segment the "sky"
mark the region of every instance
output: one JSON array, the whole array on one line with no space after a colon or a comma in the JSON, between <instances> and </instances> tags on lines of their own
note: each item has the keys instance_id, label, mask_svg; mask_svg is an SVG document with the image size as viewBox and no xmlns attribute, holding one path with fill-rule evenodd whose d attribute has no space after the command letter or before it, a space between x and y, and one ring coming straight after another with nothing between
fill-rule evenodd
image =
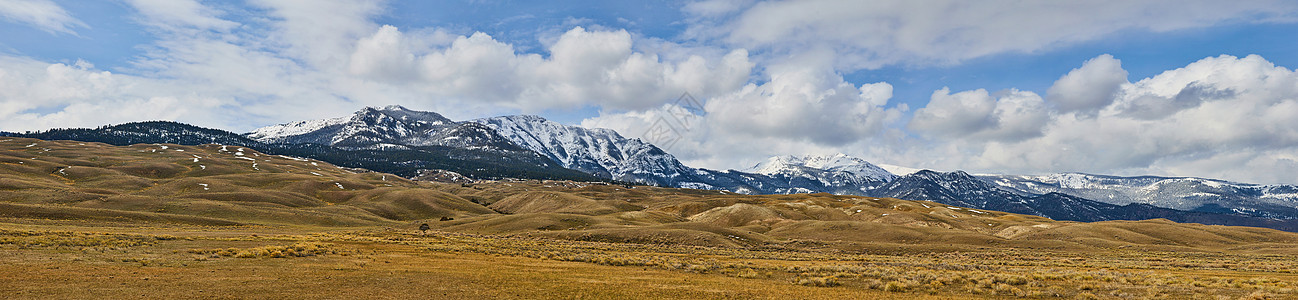
<instances>
[{"instance_id":1,"label":"sky","mask_svg":"<svg viewBox=\"0 0 1298 300\"><path fill-rule=\"evenodd\" d=\"M343 116L367 106L399 105L462 120L513 114L536 114L564 124L615 129L624 136L652 141L693 167L742 170L775 155L849 154L879 164L976 173L1035 174L1066 172L1124 175L1194 176L1263 184L1298 184L1298 2L1291 1L941 1L880 0L876 1L496 1L124 0L90 1L0 0L0 131L19 131L96 126L146 120L170 120L240 132L285 122Z\"/></svg>"}]
</instances>

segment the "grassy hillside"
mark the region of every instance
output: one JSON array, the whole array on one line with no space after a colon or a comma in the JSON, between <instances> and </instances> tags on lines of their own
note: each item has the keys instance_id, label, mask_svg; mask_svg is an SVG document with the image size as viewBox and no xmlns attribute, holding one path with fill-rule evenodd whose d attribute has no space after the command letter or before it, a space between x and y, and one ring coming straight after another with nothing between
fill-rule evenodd
<instances>
[{"instance_id":1,"label":"grassy hillside","mask_svg":"<svg viewBox=\"0 0 1298 300\"><path fill-rule=\"evenodd\" d=\"M420 184L392 175L342 168L314 160L283 156L271 156L240 147L212 145L197 146L157 145L112 146L104 144L15 138L0 143L0 205L14 208L1 211L0 216L15 218L135 220L208 225L316 225L339 226L388 225L410 220L493 213L489 209L450 194L419 188Z\"/></svg>"},{"instance_id":2,"label":"grassy hillside","mask_svg":"<svg viewBox=\"0 0 1298 300\"><path fill-rule=\"evenodd\" d=\"M710 191L558 181L487 181L466 185L408 181L393 175L343 168L314 160L269 155L233 146L111 145L70 141L0 138L0 262L0 293L19 298L165 298L200 295L221 298L255 294L273 298L328 297L355 295L389 298L891 298L965 298L1004 297L1065 298L1127 298L1298 297L1298 234L1259 228L1183 224L1162 220L1081 223L943 205L934 202L821 194L750 196ZM431 231L418 231L419 224L430 224Z\"/></svg>"}]
</instances>

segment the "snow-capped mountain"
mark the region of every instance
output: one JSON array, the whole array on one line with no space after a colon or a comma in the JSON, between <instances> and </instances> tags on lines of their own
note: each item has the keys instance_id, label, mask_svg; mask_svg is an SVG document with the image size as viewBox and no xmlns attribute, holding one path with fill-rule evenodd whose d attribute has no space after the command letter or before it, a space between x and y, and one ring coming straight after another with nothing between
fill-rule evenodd
<instances>
[{"instance_id":1,"label":"snow-capped mountain","mask_svg":"<svg viewBox=\"0 0 1298 300\"><path fill-rule=\"evenodd\" d=\"M770 163L758 166L768 172L720 171L688 167L673 156L653 145L638 139L624 137L613 130L564 125L538 116L520 115L479 119L470 121L486 125L513 143L546 156L566 167L609 179L685 188L723 190L748 194L779 194L825 192L862 195L864 190L897 177L863 160L844 155L773 158Z\"/></svg>"},{"instance_id":2,"label":"snow-capped mountain","mask_svg":"<svg viewBox=\"0 0 1298 300\"><path fill-rule=\"evenodd\" d=\"M381 108L367 107L350 116L326 119L302 121L264 127L247 134L248 137L266 143L315 144L327 145L355 149L369 149L398 148L412 146L442 146L459 148L516 150L515 146L488 128L477 123L467 122L456 122L434 112L413 111L400 106L389 106Z\"/></svg>"},{"instance_id":3,"label":"snow-capped mountain","mask_svg":"<svg viewBox=\"0 0 1298 300\"><path fill-rule=\"evenodd\" d=\"M894 165L886 164L877 164L877 166L895 175L899 176L903 176L913 174L923 170L923 169L914 168Z\"/></svg>"},{"instance_id":4,"label":"snow-capped mountain","mask_svg":"<svg viewBox=\"0 0 1298 300\"><path fill-rule=\"evenodd\" d=\"M649 183L671 186L678 182L681 177L690 173L691 169L683 165L673 156L653 145L638 139L625 138L616 132L609 129L568 126L533 115L516 115L480 119L469 121L487 126L511 142L521 147L544 155L565 167L589 173L596 176L625 181Z\"/></svg>"},{"instance_id":5,"label":"snow-capped mountain","mask_svg":"<svg viewBox=\"0 0 1298 300\"><path fill-rule=\"evenodd\" d=\"M673 187L718 190L749 194L832 193L931 201L974 208L1038 215L1063 220L1091 221L1166 218L1180 222L1268 227L1286 230L1298 230L1298 187L1285 185L1255 185L1197 178L1123 177L1069 173L1041 176L970 175L961 171L945 173L891 166L887 169L847 155L774 157L745 171L689 168L670 154L642 140L624 137L611 130L567 126L535 116L510 116L455 122L433 112L412 111L399 106L380 108L366 108L346 117L289 123L262 128L246 135L170 122L141 122L91 129L62 129L36 133L5 133L13 136L107 142L112 144L171 143L191 145L214 143L245 146L267 153L314 158L340 165L413 176L427 170L448 170L476 178L498 177L583 180L612 179Z\"/></svg>"},{"instance_id":6,"label":"snow-capped mountain","mask_svg":"<svg viewBox=\"0 0 1298 300\"><path fill-rule=\"evenodd\" d=\"M245 147L267 154L313 158L340 166L366 169L411 177L416 176L425 170L445 170L479 178L501 177L543 179L591 180L598 179L588 174L560 167L548 159L534 152L520 149L515 151L459 148L441 146L391 147L379 149L354 149L318 144L265 143L248 138L244 135L223 130L204 128L181 123L162 121L150 121L107 126L94 129L59 129L14 135L49 140L72 140L123 145L165 143L187 145L218 144Z\"/></svg>"},{"instance_id":7,"label":"snow-capped mountain","mask_svg":"<svg viewBox=\"0 0 1298 300\"><path fill-rule=\"evenodd\" d=\"M889 181L895 180L897 176L865 160L839 153L834 155L818 156L775 156L744 171L756 174L765 175L777 180L788 182L790 189L774 191L776 193L793 193L803 190L826 191L838 194L846 194L863 195L871 189Z\"/></svg>"},{"instance_id":8,"label":"snow-capped mountain","mask_svg":"<svg viewBox=\"0 0 1298 300\"><path fill-rule=\"evenodd\" d=\"M1298 186L1286 185L1256 185L1201 178L1144 176L1130 177L1095 175L1076 173L1060 173L1040 176L983 175L978 177L1010 191L1039 194L1050 193L1061 193L1117 205L1136 203L1180 210L1241 214L1271 218L1286 219L1298 219Z\"/></svg>"},{"instance_id":9,"label":"snow-capped mountain","mask_svg":"<svg viewBox=\"0 0 1298 300\"><path fill-rule=\"evenodd\" d=\"M471 121L487 125L515 144L546 156L564 166L606 178L684 188L722 190L746 194L832 193L925 200L976 208L1038 215L1064 220L1089 221L1138 218L1142 216L1189 218L1155 208L1228 214L1256 212L1248 215L1270 218L1298 217L1293 205L1283 206L1297 197L1298 188L1286 186L1248 186L1219 181L1199 180L1188 189L1186 179L1143 178L1105 185L1094 176L1078 179L1076 174L1051 177L989 176L976 177L963 172L944 173L889 166L908 174L901 177L867 161L841 154L822 156L776 156L743 171L721 171L687 167L669 154L639 139L628 139L608 129L590 129L560 124L537 116L506 116ZM1199 200L1210 193L1220 196L1214 204L1228 209L1208 209L1214 206L1170 206L1151 201L1132 201L1134 195L1181 195L1177 203L1188 203L1190 199ZM1195 218L1215 219L1217 215L1207 214ZM1264 197L1262 202L1250 197Z\"/></svg>"},{"instance_id":10,"label":"snow-capped mountain","mask_svg":"<svg viewBox=\"0 0 1298 300\"><path fill-rule=\"evenodd\" d=\"M962 171L943 173L925 170L901 177L871 191L871 196L915 200L927 200L945 204L967 207L1043 216L1064 220L1088 220L1096 218L1089 215L1065 214L1046 214L1033 205L1040 195L1022 195L1001 189L995 185L976 178Z\"/></svg>"},{"instance_id":11,"label":"snow-capped mountain","mask_svg":"<svg viewBox=\"0 0 1298 300\"><path fill-rule=\"evenodd\" d=\"M981 209L1036 215L1058 220L1081 221L1086 222L1112 220L1139 220L1163 218L1178 222L1188 222L1217 225L1256 226L1292 231L1298 230L1298 220L1285 220L1236 214L1211 212L1177 210L1139 203L1116 205L1056 192L1040 194L1008 191L995 184L960 171L942 173L925 170L901 177L871 191L873 196L915 200L927 200L945 204Z\"/></svg>"}]
</instances>

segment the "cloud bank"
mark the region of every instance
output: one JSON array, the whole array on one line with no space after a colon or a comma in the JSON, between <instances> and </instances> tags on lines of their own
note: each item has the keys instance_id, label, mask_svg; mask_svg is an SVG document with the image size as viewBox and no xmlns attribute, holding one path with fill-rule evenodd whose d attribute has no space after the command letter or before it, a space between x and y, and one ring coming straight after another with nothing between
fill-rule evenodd
<instances>
[{"instance_id":1,"label":"cloud bank","mask_svg":"<svg viewBox=\"0 0 1298 300\"><path fill-rule=\"evenodd\" d=\"M945 90L934 94L933 100L910 121L910 127L936 136L956 139L951 144L957 153L946 153L950 159L936 165L1008 172L1078 171L1082 172L1140 174L1180 174L1271 183L1293 183L1298 177L1298 76L1290 69L1277 66L1256 55L1241 58L1227 55L1211 57L1131 83L1124 82L1127 74L1110 55L1102 55L1065 75L1052 86L1045 106L1035 94L1011 90L1003 97L993 99L983 90L961 92L950 96ZM1010 127L1026 130L1010 132L1031 134L1007 136L1029 138L1003 139L1005 131L997 121L1025 119L1035 122L1036 126ZM924 153L928 156L941 156L941 153ZM1020 113L1004 115L1004 110Z\"/></svg>"},{"instance_id":2,"label":"cloud bank","mask_svg":"<svg viewBox=\"0 0 1298 300\"><path fill-rule=\"evenodd\" d=\"M690 4L685 9L697 19L689 34L697 38L717 39L736 46L779 53L794 53L810 48L829 47L836 50L835 65L843 70L872 69L893 64L926 65L945 65L956 64L969 59L1004 53L1035 53L1099 38L1124 31L1143 31L1162 32L1240 22L1291 22L1297 17L1298 3L1290 1L1183 1L1173 0L1139 1L1108 0L1096 1L918 1L896 0L872 1L813 0L809 1L761 1L709 0Z\"/></svg>"}]
</instances>

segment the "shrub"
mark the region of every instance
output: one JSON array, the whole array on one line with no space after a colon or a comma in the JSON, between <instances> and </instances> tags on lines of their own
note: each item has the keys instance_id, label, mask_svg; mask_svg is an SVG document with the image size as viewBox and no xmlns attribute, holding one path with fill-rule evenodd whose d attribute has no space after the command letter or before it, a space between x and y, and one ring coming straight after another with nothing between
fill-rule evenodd
<instances>
[{"instance_id":1,"label":"shrub","mask_svg":"<svg viewBox=\"0 0 1298 300\"><path fill-rule=\"evenodd\" d=\"M890 292L906 292L909 288L907 284L897 281L888 281L884 286L882 290Z\"/></svg>"},{"instance_id":2,"label":"shrub","mask_svg":"<svg viewBox=\"0 0 1298 300\"><path fill-rule=\"evenodd\" d=\"M308 242L303 242L285 246L272 246L244 249L240 250L235 248L221 249L191 249L187 252L194 254L209 255L213 258L224 257L247 258L257 258L261 257L274 258L305 257L332 254L340 254L341 252L333 248L332 244Z\"/></svg>"}]
</instances>

